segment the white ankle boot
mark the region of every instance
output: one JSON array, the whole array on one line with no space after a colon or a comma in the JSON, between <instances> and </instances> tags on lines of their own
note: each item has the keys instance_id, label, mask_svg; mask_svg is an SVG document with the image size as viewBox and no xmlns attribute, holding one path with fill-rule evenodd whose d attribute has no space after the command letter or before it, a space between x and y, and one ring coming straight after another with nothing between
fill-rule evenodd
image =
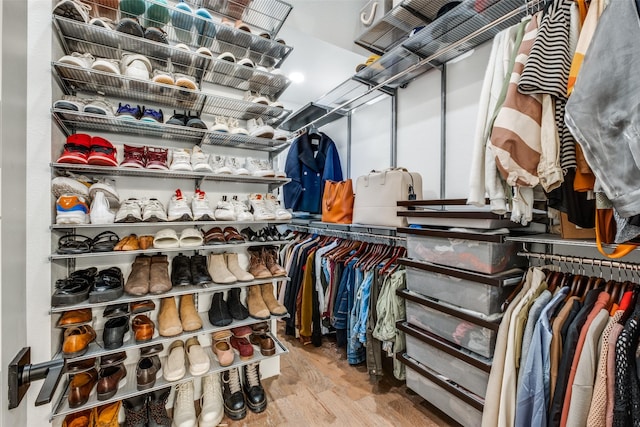
<instances>
[{"instance_id":1,"label":"white ankle boot","mask_svg":"<svg viewBox=\"0 0 640 427\"><path fill-rule=\"evenodd\" d=\"M215 427L220 423L224 415L223 399L219 373L213 373L202 378L202 396L201 407L202 409L199 418L199 427Z\"/></svg>"}]
</instances>

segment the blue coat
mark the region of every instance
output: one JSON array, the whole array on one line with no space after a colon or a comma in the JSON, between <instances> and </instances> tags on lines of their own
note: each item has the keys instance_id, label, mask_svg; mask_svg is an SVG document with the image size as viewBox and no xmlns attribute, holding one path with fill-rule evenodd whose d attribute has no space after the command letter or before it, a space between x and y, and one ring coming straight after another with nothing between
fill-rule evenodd
<instances>
[{"instance_id":1,"label":"blue coat","mask_svg":"<svg viewBox=\"0 0 640 427\"><path fill-rule=\"evenodd\" d=\"M313 144L309 135L305 133L296 139L290 147L285 166L285 172L292 181L283 186L285 207L292 210L313 213L321 213L321 203L324 187L326 180L339 181L343 180L341 165L337 149L334 142L324 133L319 133L320 137L319 145Z\"/></svg>"}]
</instances>

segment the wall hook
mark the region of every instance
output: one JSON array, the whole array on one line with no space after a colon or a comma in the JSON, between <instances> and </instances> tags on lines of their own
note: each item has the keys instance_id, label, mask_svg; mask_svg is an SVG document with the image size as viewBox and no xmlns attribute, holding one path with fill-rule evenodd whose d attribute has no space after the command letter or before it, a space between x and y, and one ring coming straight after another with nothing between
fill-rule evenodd
<instances>
[{"instance_id":1,"label":"wall hook","mask_svg":"<svg viewBox=\"0 0 640 427\"><path fill-rule=\"evenodd\" d=\"M30 386L31 382L43 379L45 380L35 402L36 407L50 402L61 378L64 365L64 359L57 359L36 364L30 364L30 347L24 347L18 353L9 365L8 378L8 387L9 409L13 409L19 406L22 400Z\"/></svg>"},{"instance_id":2,"label":"wall hook","mask_svg":"<svg viewBox=\"0 0 640 427\"><path fill-rule=\"evenodd\" d=\"M360 16L360 20L362 24L366 27L369 27L373 22L374 18L375 18L378 5L377 1L371 3L371 7L369 17L366 16L366 11L361 12Z\"/></svg>"}]
</instances>

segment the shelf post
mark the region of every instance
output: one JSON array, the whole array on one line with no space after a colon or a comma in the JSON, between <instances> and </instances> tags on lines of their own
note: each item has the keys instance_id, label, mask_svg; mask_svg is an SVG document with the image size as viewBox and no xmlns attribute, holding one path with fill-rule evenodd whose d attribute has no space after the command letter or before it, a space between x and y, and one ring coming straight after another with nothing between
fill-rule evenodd
<instances>
[{"instance_id":1,"label":"shelf post","mask_svg":"<svg viewBox=\"0 0 640 427\"><path fill-rule=\"evenodd\" d=\"M441 135L440 142L440 198L445 200L446 196L446 102L447 92L446 69L446 64L442 64L440 68L441 74L441 127L440 131Z\"/></svg>"},{"instance_id":2,"label":"shelf post","mask_svg":"<svg viewBox=\"0 0 640 427\"><path fill-rule=\"evenodd\" d=\"M346 174L347 178L351 178L351 159L352 137L352 109L347 114L347 159Z\"/></svg>"},{"instance_id":3,"label":"shelf post","mask_svg":"<svg viewBox=\"0 0 640 427\"><path fill-rule=\"evenodd\" d=\"M391 136L390 159L390 163L391 167L397 167L397 110L398 112L397 103L397 90L394 90L394 94L391 97Z\"/></svg>"}]
</instances>

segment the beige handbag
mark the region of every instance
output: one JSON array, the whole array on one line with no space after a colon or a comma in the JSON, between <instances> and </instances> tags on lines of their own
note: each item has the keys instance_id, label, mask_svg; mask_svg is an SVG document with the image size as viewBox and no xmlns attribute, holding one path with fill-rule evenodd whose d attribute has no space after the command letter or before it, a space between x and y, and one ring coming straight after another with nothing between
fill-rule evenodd
<instances>
[{"instance_id":1,"label":"beige handbag","mask_svg":"<svg viewBox=\"0 0 640 427\"><path fill-rule=\"evenodd\" d=\"M356 190L353 219L353 224L359 224L394 227L407 227L407 219L403 217L398 217L396 212L407 209L396 205L398 201L414 200L422 197L422 176L417 173L411 173L403 168L391 168L381 171L373 171L366 175L358 177L356 183Z\"/></svg>"}]
</instances>

